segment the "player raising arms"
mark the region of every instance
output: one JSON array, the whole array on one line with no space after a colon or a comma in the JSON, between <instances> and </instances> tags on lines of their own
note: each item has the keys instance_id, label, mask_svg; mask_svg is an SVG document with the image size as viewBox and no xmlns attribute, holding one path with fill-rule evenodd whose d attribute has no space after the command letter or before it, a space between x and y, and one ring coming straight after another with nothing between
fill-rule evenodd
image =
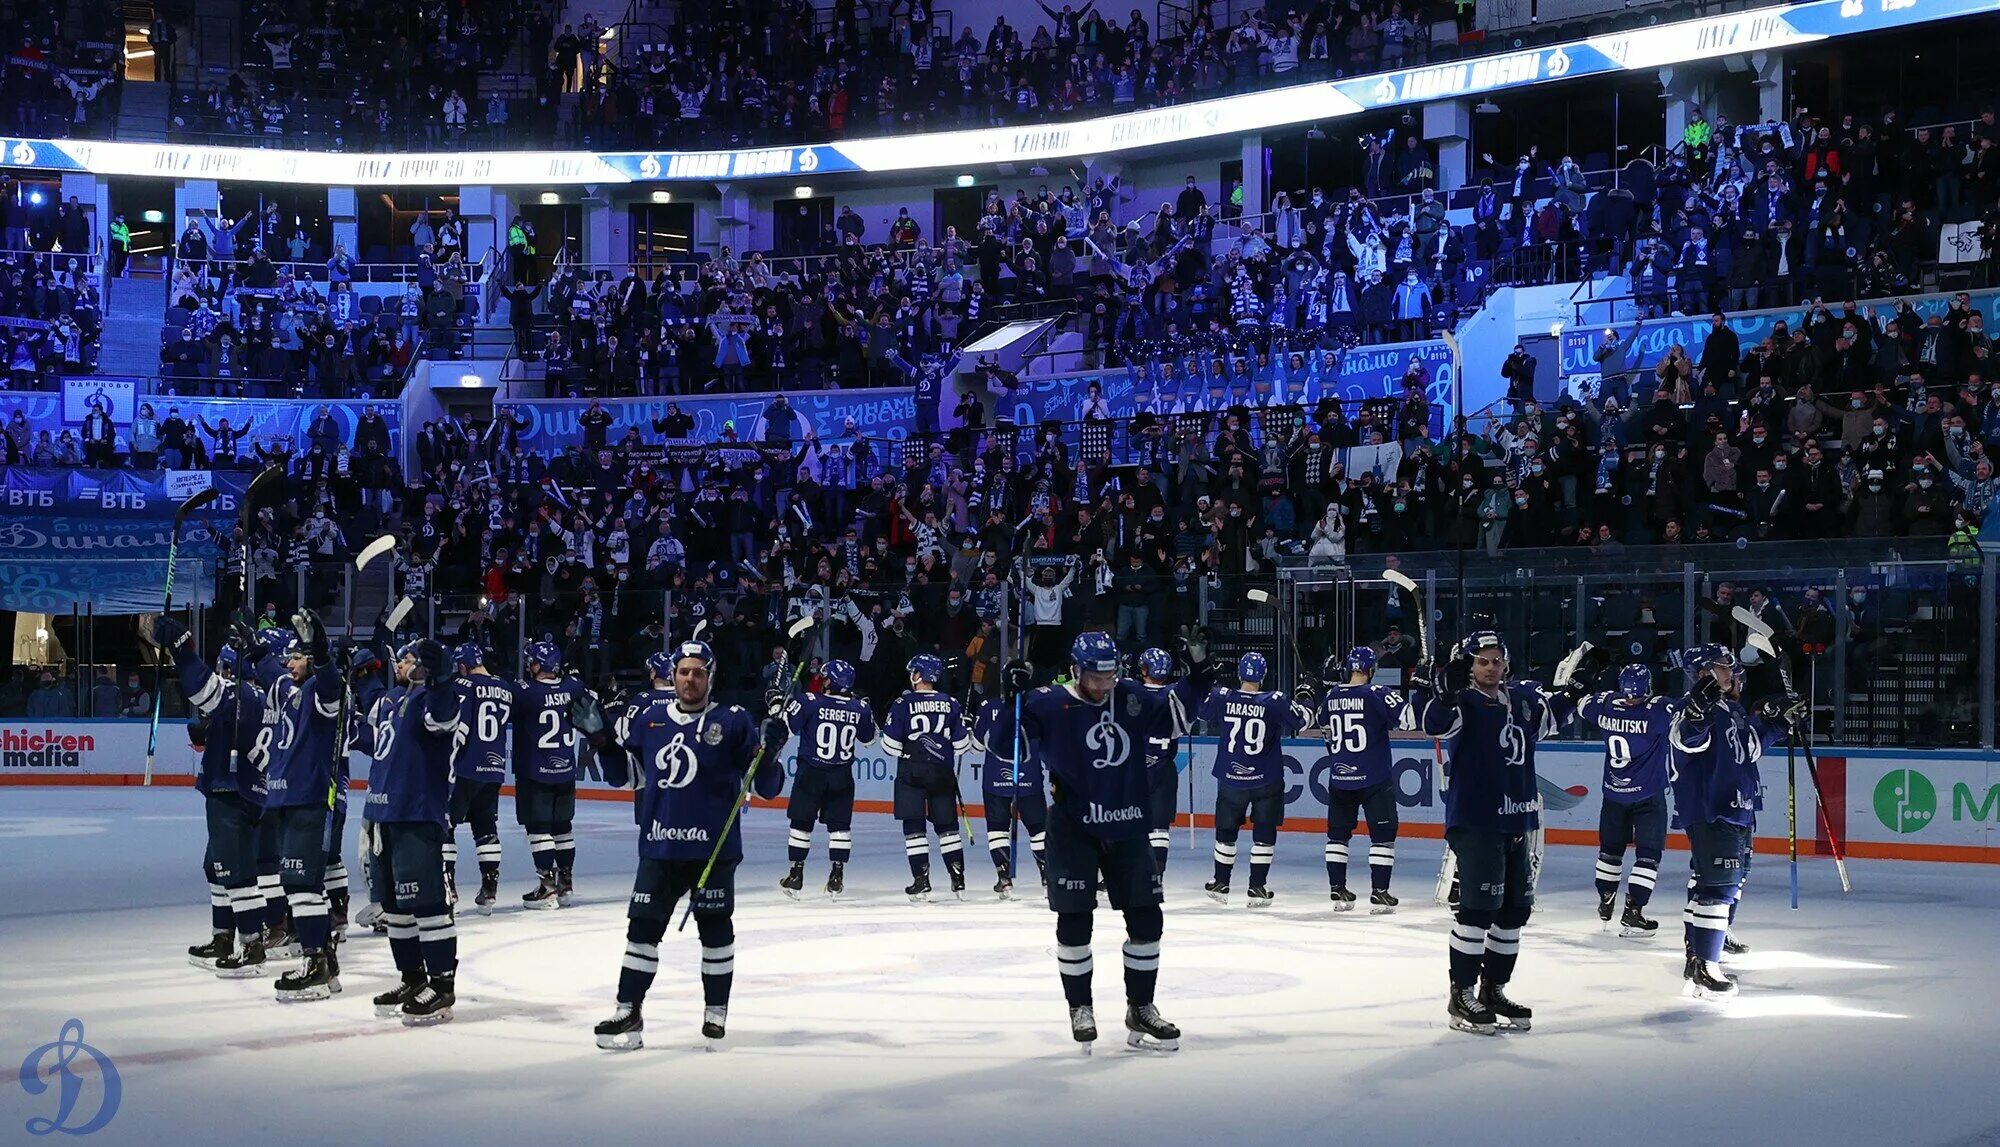
<instances>
[{"instance_id":1,"label":"player raising arms","mask_svg":"<svg viewBox=\"0 0 2000 1147\"><path fill-rule=\"evenodd\" d=\"M1534 899L1529 836L1539 825L1542 804L1535 772L1535 746L1573 716L1575 703L1566 692L1546 690L1532 682L1508 683L1508 650L1496 632L1481 631L1466 637L1435 683L1423 667L1411 679L1412 700L1421 730L1446 742L1445 835L1457 862L1461 894L1450 939L1448 1022L1453 1029L1491 1036L1500 1021L1519 1031L1529 1030L1533 1011L1512 1001L1504 991L1518 959L1521 930L1531 915Z\"/></svg>"},{"instance_id":2,"label":"player raising arms","mask_svg":"<svg viewBox=\"0 0 2000 1147\"><path fill-rule=\"evenodd\" d=\"M882 727L883 748L898 761L894 792L894 813L902 825L913 883L905 890L913 903L927 901L931 893L929 841L925 833L926 819L937 834L939 847L954 894L962 898L965 886L963 844L958 813L957 754L970 747L970 735L956 700L936 688L943 671L942 661L934 655L919 654L908 662L910 689L892 704Z\"/></svg>"},{"instance_id":3,"label":"player raising arms","mask_svg":"<svg viewBox=\"0 0 2000 1147\"><path fill-rule=\"evenodd\" d=\"M1178 1047L1179 1029L1163 1019L1154 1003L1163 926L1161 881L1148 841L1152 793L1148 762L1172 729L1165 698L1119 676L1120 658L1114 639L1099 630L1080 634L1071 647L1075 682L1038 688L1023 699L1022 720L1030 751L1045 764L1053 794L1047 836L1049 903L1056 916L1057 955L1074 1038L1088 1055L1097 1033L1093 1004L1091 938L1097 891L1103 886L1113 909L1124 913L1127 938L1123 948L1127 1005L1128 1044L1170 1051Z\"/></svg>"},{"instance_id":4,"label":"player raising arms","mask_svg":"<svg viewBox=\"0 0 2000 1147\"><path fill-rule=\"evenodd\" d=\"M994 891L1003 899L1011 899L1013 884L1012 821L1016 814L1027 831L1030 850L1045 885L1046 807L1043 770L1038 760L1024 752L1015 717L1033 677L1028 662L1009 661L1003 671L1003 693L984 702L972 720L971 747L982 754L981 784L989 850L997 877Z\"/></svg>"},{"instance_id":5,"label":"player raising arms","mask_svg":"<svg viewBox=\"0 0 2000 1147\"><path fill-rule=\"evenodd\" d=\"M710 696L716 657L705 642L689 641L646 660L652 688L636 697L616 720L599 757L608 783L635 790L639 861L628 911L627 939L613 1016L595 1026L599 1048L630 1051L643 1046L643 1003L659 969L659 944L680 898L690 896L701 944L701 978L704 998L703 1033L712 1047L724 1037L733 973L735 872L743 854L737 804L749 773L757 795L770 800L783 789L784 776L775 759L787 736L782 693L772 692L762 724L739 706L717 704Z\"/></svg>"},{"instance_id":6,"label":"player raising arms","mask_svg":"<svg viewBox=\"0 0 2000 1147\"><path fill-rule=\"evenodd\" d=\"M1377 660L1374 649L1359 645L1342 658L1329 658L1322 672L1326 690L1318 718L1326 739L1329 757L1326 863L1334 911L1350 911L1357 897L1346 887L1350 843L1359 813L1366 813L1370 839L1371 914L1391 914L1399 903L1390 891L1399 821L1389 739L1391 730L1410 727L1409 707L1400 691L1371 683Z\"/></svg>"},{"instance_id":7,"label":"player raising arms","mask_svg":"<svg viewBox=\"0 0 2000 1147\"><path fill-rule=\"evenodd\" d=\"M1580 721L1605 741L1599 854L1595 873L1599 918L1608 925L1614 913L1627 845L1635 847L1635 859L1627 885L1626 904L1620 921L1621 935L1634 938L1651 937L1659 923L1643 914L1655 888L1668 830L1668 737L1673 708L1668 699L1652 696L1652 673L1644 665L1629 665L1619 671L1617 690L1588 697L1579 708Z\"/></svg>"},{"instance_id":8,"label":"player raising arms","mask_svg":"<svg viewBox=\"0 0 2000 1147\"><path fill-rule=\"evenodd\" d=\"M1210 898L1226 904L1239 836L1246 813L1253 827L1248 903L1251 908L1269 907L1274 897L1268 887L1268 872L1274 860L1277 835L1284 813L1285 763L1282 741L1302 729L1313 718L1310 706L1295 703L1282 693L1262 689L1268 666L1263 655L1252 651L1239 658L1237 688L1214 687L1196 714L1218 732L1219 739L1213 773L1218 781L1215 812L1214 879L1205 886Z\"/></svg>"},{"instance_id":9,"label":"player raising arms","mask_svg":"<svg viewBox=\"0 0 2000 1147\"><path fill-rule=\"evenodd\" d=\"M1725 645L1707 644L1688 650L1681 662L1691 684L1670 725L1670 782L1690 845L1693 876L1685 918L1684 994L1702 997L1727 997L1736 991L1736 983L1723 972L1720 962L1752 857L1752 837L1760 789L1758 763L1764 749L1786 733L1787 721L1804 717L1804 701L1788 696L1770 698L1766 716L1751 717L1739 700L1742 682L1734 654Z\"/></svg>"},{"instance_id":10,"label":"player raising arms","mask_svg":"<svg viewBox=\"0 0 2000 1147\"><path fill-rule=\"evenodd\" d=\"M804 886L804 869L816 823L826 824L830 869L824 891L831 898L844 893L844 868L851 855L855 790L854 763L859 746L877 739L878 731L871 706L854 694L856 672L852 664L837 659L825 665L826 693L805 695L791 701L787 709L788 729L798 740L797 767L789 803L790 831L788 850L791 868L779 885L789 897L798 898Z\"/></svg>"}]
</instances>

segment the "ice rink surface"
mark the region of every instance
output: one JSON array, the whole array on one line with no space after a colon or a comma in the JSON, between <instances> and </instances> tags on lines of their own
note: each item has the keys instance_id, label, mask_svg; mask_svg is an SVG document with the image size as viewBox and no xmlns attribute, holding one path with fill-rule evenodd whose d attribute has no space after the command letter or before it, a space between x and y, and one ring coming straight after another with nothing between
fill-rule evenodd
<instances>
[{"instance_id":1,"label":"ice rink surface","mask_svg":"<svg viewBox=\"0 0 2000 1147\"><path fill-rule=\"evenodd\" d=\"M461 917L457 1019L424 1031L373 1018L367 997L394 981L385 940L358 933L343 948L344 993L323 1004L279 1005L268 978L225 982L187 964L185 948L208 938L199 798L189 791L0 789L0 1143L28 1142L27 1120L55 1115L57 1093L26 1094L14 1067L74 1017L121 1077L119 1110L90 1143L265 1144L698 1142L797 1145L964 1142L1521 1143L2000 1144L2000 1044L1993 1001L2000 956L2000 872L1983 867L1857 861L1854 895L1842 896L1829 860L1806 864L1803 911L1786 910L1784 858L1759 856L1736 932L1756 950L1733 964L1743 994L1723 1006L1680 998L1679 882L1662 879L1661 939L1631 942L1598 930L1589 849L1553 848L1511 994L1537 1010L1532 1033L1481 1038L1445 1028L1446 913L1430 903L1439 842L1401 843L1395 916L1331 913L1317 838L1286 833L1279 842L1275 908L1253 914L1238 902L1220 907L1199 891L1211 872L1206 835L1192 852L1181 829L1170 868L1159 1004L1187 1033L1178 1054L1131 1052L1122 1045L1121 917L1098 913L1096 993L1103 1037L1091 1059L1070 1044L1053 952L1053 918L1041 901L996 902L985 852L972 852L968 901L911 906L899 833L886 817L861 816L844 900L783 898L783 814L753 809L738 887L736 980L726 1051L702 1050L695 932L669 933L648 1011L647 1048L627 1055L596 1050L590 1026L611 1012L635 845L629 805L584 802L577 821L579 906L548 913L517 908L531 882L524 839L504 801L501 911ZM825 879L823 835L808 869L809 890ZM74 1123L98 1101L86 1071Z\"/></svg>"}]
</instances>

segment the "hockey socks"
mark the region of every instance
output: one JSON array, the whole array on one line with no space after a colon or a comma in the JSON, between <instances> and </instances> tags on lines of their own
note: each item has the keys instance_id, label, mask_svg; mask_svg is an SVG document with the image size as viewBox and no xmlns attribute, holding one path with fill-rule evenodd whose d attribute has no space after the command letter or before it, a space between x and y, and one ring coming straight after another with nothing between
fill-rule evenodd
<instances>
[{"instance_id":1,"label":"hockey socks","mask_svg":"<svg viewBox=\"0 0 2000 1147\"><path fill-rule=\"evenodd\" d=\"M1383 842L1372 842L1369 851L1369 862L1372 890L1385 891L1389 888L1393 872L1395 851L1395 842L1391 840Z\"/></svg>"},{"instance_id":2,"label":"hockey socks","mask_svg":"<svg viewBox=\"0 0 2000 1147\"><path fill-rule=\"evenodd\" d=\"M732 919L722 914L696 918L701 945L701 978L705 1007L726 1007L729 1002L733 980L734 933Z\"/></svg>"},{"instance_id":3,"label":"hockey socks","mask_svg":"<svg viewBox=\"0 0 2000 1147\"><path fill-rule=\"evenodd\" d=\"M788 860L794 864L803 863L809 856L813 827L809 824L803 827L795 824L789 829L788 846Z\"/></svg>"},{"instance_id":4,"label":"hockey socks","mask_svg":"<svg viewBox=\"0 0 2000 1147\"><path fill-rule=\"evenodd\" d=\"M1056 953L1066 1002L1071 1007L1090 1007L1092 1000L1093 959L1090 944L1092 917L1090 913L1059 913L1057 917L1057 940Z\"/></svg>"},{"instance_id":5,"label":"hockey socks","mask_svg":"<svg viewBox=\"0 0 2000 1147\"><path fill-rule=\"evenodd\" d=\"M1330 887L1339 888L1346 886L1349 855L1349 847L1346 841L1329 840L1325 847L1325 860Z\"/></svg>"},{"instance_id":6,"label":"hockey socks","mask_svg":"<svg viewBox=\"0 0 2000 1147\"><path fill-rule=\"evenodd\" d=\"M1143 909L1132 909L1125 912L1128 937L1123 946L1124 975L1127 1001L1132 1007L1150 1005L1154 1000L1159 971L1160 941L1163 930L1163 913L1155 906Z\"/></svg>"}]
</instances>

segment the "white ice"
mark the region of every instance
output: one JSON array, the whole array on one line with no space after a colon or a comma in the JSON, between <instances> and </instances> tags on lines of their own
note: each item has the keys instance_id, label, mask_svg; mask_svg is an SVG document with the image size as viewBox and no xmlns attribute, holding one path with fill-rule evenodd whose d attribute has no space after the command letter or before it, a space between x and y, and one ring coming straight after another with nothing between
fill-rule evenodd
<instances>
[{"instance_id":1,"label":"white ice","mask_svg":"<svg viewBox=\"0 0 2000 1147\"><path fill-rule=\"evenodd\" d=\"M54 1095L27 1096L12 1067L74 1016L122 1074L122 1107L94 1143L231 1144L708 1142L789 1145L1012 1142L1539 1143L2000 1144L1994 967L2000 944L2000 874L1984 867L1857 861L1852 895L1842 895L1828 860L1806 864L1803 911L1786 910L1784 859L1760 856L1736 930L1756 951L1737 963L1742 998L1722 1006L1680 998L1679 880L1662 880L1660 939L1632 942L1599 931L1587 848L1552 848L1512 994L1537 1010L1532 1033L1481 1038L1445 1028L1446 914L1431 904L1437 842L1401 843L1395 916L1331 913L1317 838L1282 836L1271 911L1232 906L1207 901L1208 839L1175 835L1159 1004L1187 1035L1174 1055L1124 1049L1118 915L1098 913L1096 995L1104 1037L1089 1060L1071 1046L1053 954L1053 917L1040 902L996 903L986 853L972 851L968 902L909 905L900 835L887 817L861 816L845 901L783 898L783 814L754 809L739 884L737 971L726 1052L701 1050L695 932L668 934L642 1052L600 1052L589 1029L612 1008L635 840L628 805L585 803L577 827L580 906L547 914L517 908L529 881L524 839L504 802L503 910L460 919L460 991L455 1023L421 1031L373 1018L367 997L393 980L385 941L356 934L343 949L345 993L321 1004L279 1005L267 979L225 982L187 964L184 948L208 937L199 798L183 790L0 790L0 1143L27 1142L26 1120L55 1113ZM809 890L825 879L823 834L808 869Z\"/></svg>"}]
</instances>

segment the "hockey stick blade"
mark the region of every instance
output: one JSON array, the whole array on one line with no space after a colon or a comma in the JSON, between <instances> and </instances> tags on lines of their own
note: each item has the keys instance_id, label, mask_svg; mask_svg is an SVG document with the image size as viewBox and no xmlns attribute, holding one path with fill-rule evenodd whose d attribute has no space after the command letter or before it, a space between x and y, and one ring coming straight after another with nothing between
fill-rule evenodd
<instances>
[{"instance_id":1,"label":"hockey stick blade","mask_svg":"<svg viewBox=\"0 0 2000 1147\"><path fill-rule=\"evenodd\" d=\"M1748 644L1764 655L1775 659L1779 656L1767 633L1763 633L1752 630L1748 636Z\"/></svg>"},{"instance_id":2,"label":"hockey stick blade","mask_svg":"<svg viewBox=\"0 0 2000 1147\"><path fill-rule=\"evenodd\" d=\"M220 490L212 485L205 489L198 491L182 502L176 511L175 518L177 524L183 521L191 515L216 501L220 495Z\"/></svg>"},{"instance_id":3,"label":"hockey stick blade","mask_svg":"<svg viewBox=\"0 0 2000 1147\"><path fill-rule=\"evenodd\" d=\"M1407 575L1398 570L1389 569L1384 571L1382 575L1383 579L1403 590L1415 594L1417 587L1417 583Z\"/></svg>"},{"instance_id":4,"label":"hockey stick blade","mask_svg":"<svg viewBox=\"0 0 2000 1147\"><path fill-rule=\"evenodd\" d=\"M385 617L384 624L388 631L393 634L400 626L414 608L415 602L413 598L406 596L398 601Z\"/></svg>"},{"instance_id":5,"label":"hockey stick blade","mask_svg":"<svg viewBox=\"0 0 2000 1147\"><path fill-rule=\"evenodd\" d=\"M787 630L787 639L794 639L813 628L816 623L812 616L809 614L800 618L789 626Z\"/></svg>"},{"instance_id":6,"label":"hockey stick blade","mask_svg":"<svg viewBox=\"0 0 2000 1147\"><path fill-rule=\"evenodd\" d=\"M698 641L702 640L702 636L709 626L709 622L705 619L696 624L693 629L690 636L690 640L694 641Z\"/></svg>"},{"instance_id":7,"label":"hockey stick blade","mask_svg":"<svg viewBox=\"0 0 2000 1147\"><path fill-rule=\"evenodd\" d=\"M1768 639L1775 635L1774 628L1746 607L1738 605L1731 610L1731 617L1746 628L1751 634Z\"/></svg>"},{"instance_id":8,"label":"hockey stick blade","mask_svg":"<svg viewBox=\"0 0 2000 1147\"><path fill-rule=\"evenodd\" d=\"M369 565L382 556L395 550L398 540L395 534L385 534L372 541L357 554L354 564L357 571L365 571Z\"/></svg>"},{"instance_id":9,"label":"hockey stick blade","mask_svg":"<svg viewBox=\"0 0 2000 1147\"><path fill-rule=\"evenodd\" d=\"M1262 604L1267 603L1271 600L1271 596L1267 591L1260 589L1251 589L1246 592L1246 598L1253 603Z\"/></svg>"}]
</instances>

